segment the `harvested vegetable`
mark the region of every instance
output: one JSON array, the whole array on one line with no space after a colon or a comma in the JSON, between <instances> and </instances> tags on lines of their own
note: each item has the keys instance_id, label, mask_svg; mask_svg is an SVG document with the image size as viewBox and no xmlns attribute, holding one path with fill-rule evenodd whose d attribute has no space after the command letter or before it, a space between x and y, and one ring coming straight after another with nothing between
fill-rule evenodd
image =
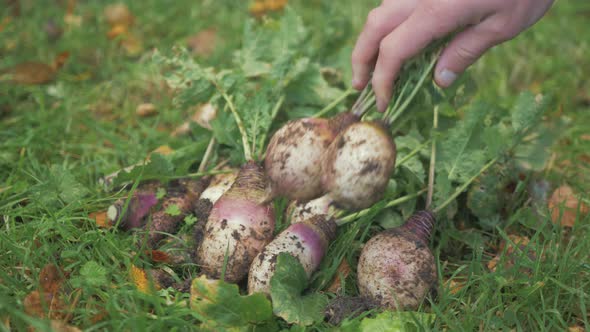
<instances>
[{"instance_id":1,"label":"harvested vegetable","mask_svg":"<svg viewBox=\"0 0 590 332\"><path fill-rule=\"evenodd\" d=\"M214 204L206 224L203 241L197 252L197 258L203 272L212 278L221 278L224 267L224 263L227 251L227 264L225 272L225 280L229 282L236 282L240 280L246 275L249 266L254 258L272 238L275 225L273 206L268 203L270 198L265 174L260 166L251 161L242 166L235 181L229 190Z\"/></svg>"},{"instance_id":2,"label":"harvested vegetable","mask_svg":"<svg viewBox=\"0 0 590 332\"><path fill-rule=\"evenodd\" d=\"M333 206L333 200L329 195L325 195L310 201L295 201L291 202L287 208L285 215L288 218L290 218L290 223L292 224L304 221L318 215L326 215L331 216L335 214L339 210Z\"/></svg>"},{"instance_id":3,"label":"harvested vegetable","mask_svg":"<svg viewBox=\"0 0 590 332\"><path fill-rule=\"evenodd\" d=\"M308 277L316 270L324 256L330 243L336 237L336 224L334 220L323 215L317 215L303 222L293 224L283 231L258 254L250 267L248 278L248 290L249 294L260 292L270 294L270 280L274 274L277 258L280 253L288 253L295 257L302 265Z\"/></svg>"},{"instance_id":4,"label":"harvested vegetable","mask_svg":"<svg viewBox=\"0 0 590 332\"><path fill-rule=\"evenodd\" d=\"M265 161L265 168L276 195L287 197L294 200L309 200L319 197L322 193L322 188L320 180L321 174L321 161L325 156L327 148L338 134L342 130L352 123L357 121L362 114L348 113L343 113L331 119L313 118L307 118L290 121L275 133L268 144Z\"/></svg>"}]
</instances>

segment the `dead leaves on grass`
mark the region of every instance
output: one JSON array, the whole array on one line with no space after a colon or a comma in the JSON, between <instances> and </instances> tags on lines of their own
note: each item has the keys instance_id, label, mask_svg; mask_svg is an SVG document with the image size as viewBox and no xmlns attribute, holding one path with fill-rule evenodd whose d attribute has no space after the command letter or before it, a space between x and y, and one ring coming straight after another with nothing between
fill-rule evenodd
<instances>
[{"instance_id":1,"label":"dead leaves on grass","mask_svg":"<svg viewBox=\"0 0 590 332\"><path fill-rule=\"evenodd\" d=\"M17 84L30 85L36 85L49 83L53 81L56 77L58 70L63 67L69 56L69 52L61 52L51 64L29 61L20 63L10 68L0 70L0 83L4 81Z\"/></svg>"},{"instance_id":2,"label":"dead leaves on grass","mask_svg":"<svg viewBox=\"0 0 590 332\"><path fill-rule=\"evenodd\" d=\"M551 214L551 219L554 224L572 228L577 220L580 220L590 212L590 207L580 200L571 187L567 185L563 185L556 189L551 196L548 202L548 207Z\"/></svg>"}]
</instances>

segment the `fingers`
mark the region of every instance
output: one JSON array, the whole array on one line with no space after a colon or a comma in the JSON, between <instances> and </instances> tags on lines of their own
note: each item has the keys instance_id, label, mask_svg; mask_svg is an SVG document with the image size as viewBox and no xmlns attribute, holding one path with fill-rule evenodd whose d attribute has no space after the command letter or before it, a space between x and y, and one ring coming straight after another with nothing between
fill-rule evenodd
<instances>
[{"instance_id":1,"label":"fingers","mask_svg":"<svg viewBox=\"0 0 590 332\"><path fill-rule=\"evenodd\" d=\"M435 81L437 85L444 88L449 86L453 83L457 76L464 72L468 67L474 63L489 49L503 41L510 38L510 34L496 31L488 27L494 24L493 17L475 26L469 28L456 35L443 51L437 63L435 71Z\"/></svg>"},{"instance_id":2,"label":"fingers","mask_svg":"<svg viewBox=\"0 0 590 332\"><path fill-rule=\"evenodd\" d=\"M376 98L378 111L384 112L391 98L393 83L400 69L404 62L418 53L433 40L446 35L458 28L462 21L461 16L462 12L450 6L434 8L422 6L414 11L408 19L401 24L381 41L379 47L379 53L372 79L373 88Z\"/></svg>"},{"instance_id":3,"label":"fingers","mask_svg":"<svg viewBox=\"0 0 590 332\"><path fill-rule=\"evenodd\" d=\"M379 44L382 39L409 16L415 5L415 1L396 1L394 2L388 2L372 10L369 14L363 30L359 36L352 54L352 59L353 87L359 90L365 87L368 82L370 73L374 65L374 62L379 50Z\"/></svg>"}]
</instances>

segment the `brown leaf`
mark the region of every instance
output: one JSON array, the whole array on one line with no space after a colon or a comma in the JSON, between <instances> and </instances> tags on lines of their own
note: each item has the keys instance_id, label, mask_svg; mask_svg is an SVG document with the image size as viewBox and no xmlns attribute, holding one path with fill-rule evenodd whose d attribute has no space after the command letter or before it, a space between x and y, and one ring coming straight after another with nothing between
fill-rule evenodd
<instances>
[{"instance_id":1,"label":"brown leaf","mask_svg":"<svg viewBox=\"0 0 590 332\"><path fill-rule=\"evenodd\" d=\"M143 41L137 36L132 34L128 34L122 41L121 39L121 45L123 49L124 49L127 56L134 57L139 55L143 52L144 48Z\"/></svg>"},{"instance_id":2,"label":"brown leaf","mask_svg":"<svg viewBox=\"0 0 590 332\"><path fill-rule=\"evenodd\" d=\"M119 36L122 36L128 33L128 26L124 25L115 25L107 32L107 36L109 39L113 39Z\"/></svg>"},{"instance_id":3,"label":"brown leaf","mask_svg":"<svg viewBox=\"0 0 590 332\"><path fill-rule=\"evenodd\" d=\"M156 282L148 277L146 270L139 268L132 264L130 271L130 278L132 282L137 288L141 292L148 294L153 294L155 290L161 289L160 285Z\"/></svg>"},{"instance_id":4,"label":"brown leaf","mask_svg":"<svg viewBox=\"0 0 590 332\"><path fill-rule=\"evenodd\" d=\"M450 293L454 295L456 294L465 287L466 284L465 281L455 280L456 279L452 279L444 282L445 286L448 288ZM489 268L489 263L488 266Z\"/></svg>"},{"instance_id":5,"label":"brown leaf","mask_svg":"<svg viewBox=\"0 0 590 332\"><path fill-rule=\"evenodd\" d=\"M487 264L488 269L494 273L501 262L502 253L504 252L503 262L502 268L508 269L515 265L516 261L523 252L533 261L537 259L537 253L531 248L526 248L530 241L528 237L514 234L507 235L511 242L503 241L501 242L498 248L498 254L491 259ZM529 275L533 272L527 268L522 268L521 272Z\"/></svg>"},{"instance_id":6,"label":"brown leaf","mask_svg":"<svg viewBox=\"0 0 590 332\"><path fill-rule=\"evenodd\" d=\"M78 328L74 326L70 325L63 321L57 320L52 320L51 323L51 327L54 332L80 332L82 331Z\"/></svg>"},{"instance_id":7,"label":"brown leaf","mask_svg":"<svg viewBox=\"0 0 590 332\"><path fill-rule=\"evenodd\" d=\"M41 271L39 276L40 290L45 293L56 294L58 293L64 280L63 273L55 265L51 264L47 264Z\"/></svg>"},{"instance_id":8,"label":"brown leaf","mask_svg":"<svg viewBox=\"0 0 590 332\"><path fill-rule=\"evenodd\" d=\"M121 3L113 4L105 7L104 12L105 19L109 25L113 26L118 25L123 25L128 27L132 25L134 21L134 17L133 16L126 5Z\"/></svg>"},{"instance_id":9,"label":"brown leaf","mask_svg":"<svg viewBox=\"0 0 590 332\"><path fill-rule=\"evenodd\" d=\"M332 281L330 285L327 290L329 292L335 293L339 293L341 291L342 281L346 279L349 275L351 271L351 267L350 266L347 262L346 260L342 260Z\"/></svg>"},{"instance_id":10,"label":"brown leaf","mask_svg":"<svg viewBox=\"0 0 590 332\"><path fill-rule=\"evenodd\" d=\"M163 155L168 155L175 151L169 146L167 145L162 145L155 149L152 153L157 153Z\"/></svg>"},{"instance_id":11,"label":"brown leaf","mask_svg":"<svg viewBox=\"0 0 590 332\"><path fill-rule=\"evenodd\" d=\"M69 57L70 56L69 52L65 51L57 55L57 57L55 58L53 63L52 66L56 71L63 67L63 66Z\"/></svg>"},{"instance_id":12,"label":"brown leaf","mask_svg":"<svg viewBox=\"0 0 590 332\"><path fill-rule=\"evenodd\" d=\"M580 137L581 139L586 141L590 141L590 134L582 134Z\"/></svg>"},{"instance_id":13,"label":"brown leaf","mask_svg":"<svg viewBox=\"0 0 590 332\"><path fill-rule=\"evenodd\" d=\"M56 75L56 70L51 66L44 63L34 62L24 62L16 65L12 68L7 71L8 75L8 80L20 84L32 85L41 84L45 84L50 82L54 80Z\"/></svg>"},{"instance_id":14,"label":"brown leaf","mask_svg":"<svg viewBox=\"0 0 590 332\"><path fill-rule=\"evenodd\" d=\"M148 256L155 262L165 263L169 263L171 260L170 261L170 256L166 253L162 251L158 250L148 250L144 253Z\"/></svg>"},{"instance_id":15,"label":"brown leaf","mask_svg":"<svg viewBox=\"0 0 590 332\"><path fill-rule=\"evenodd\" d=\"M157 110L155 105L151 103L144 103L139 105L138 105L136 109L136 114L141 117L146 117L151 116L157 114Z\"/></svg>"},{"instance_id":16,"label":"brown leaf","mask_svg":"<svg viewBox=\"0 0 590 332\"><path fill-rule=\"evenodd\" d=\"M107 217L107 212L105 211L102 211L98 212L93 212L89 214L89 219L94 219L98 227L107 229L112 227L113 226Z\"/></svg>"},{"instance_id":17,"label":"brown leaf","mask_svg":"<svg viewBox=\"0 0 590 332\"><path fill-rule=\"evenodd\" d=\"M197 106L195 111L191 118L191 120L197 123L201 126L207 129L212 129L210 122L216 118L217 113L217 109L210 103L206 103Z\"/></svg>"},{"instance_id":18,"label":"brown leaf","mask_svg":"<svg viewBox=\"0 0 590 332\"><path fill-rule=\"evenodd\" d=\"M81 26L82 22L82 17L78 15L69 14L65 14L67 15L64 15L64 24L65 22L67 26L71 28L77 28Z\"/></svg>"},{"instance_id":19,"label":"brown leaf","mask_svg":"<svg viewBox=\"0 0 590 332\"><path fill-rule=\"evenodd\" d=\"M578 325L573 325L575 326L570 326L568 329L569 332L584 332L586 331L585 328L582 327Z\"/></svg>"},{"instance_id":20,"label":"brown leaf","mask_svg":"<svg viewBox=\"0 0 590 332\"><path fill-rule=\"evenodd\" d=\"M42 293L38 291L33 291L26 296L23 302L24 308L27 314L35 317L44 318L57 319L61 320L65 317L64 313L65 305L60 299L59 295L56 295L48 293Z\"/></svg>"},{"instance_id":21,"label":"brown leaf","mask_svg":"<svg viewBox=\"0 0 590 332\"><path fill-rule=\"evenodd\" d=\"M567 227L573 227L574 223L576 222L577 216L583 217L589 213L590 208L579 199L576 196L572 188L567 185L563 185L554 191L548 202L548 207L551 213L551 218L553 223L559 225Z\"/></svg>"},{"instance_id":22,"label":"brown leaf","mask_svg":"<svg viewBox=\"0 0 590 332\"><path fill-rule=\"evenodd\" d=\"M199 32L195 35L189 38L187 42L187 46L192 52L195 55L206 57L210 56L215 50L217 42L217 32L215 28L209 28Z\"/></svg>"}]
</instances>

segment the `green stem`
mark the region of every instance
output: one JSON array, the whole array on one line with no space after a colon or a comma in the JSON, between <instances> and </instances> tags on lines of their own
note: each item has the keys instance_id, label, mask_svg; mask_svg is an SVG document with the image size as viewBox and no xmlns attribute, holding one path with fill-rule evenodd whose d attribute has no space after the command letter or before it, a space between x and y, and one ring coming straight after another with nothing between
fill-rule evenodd
<instances>
[{"instance_id":1,"label":"green stem","mask_svg":"<svg viewBox=\"0 0 590 332\"><path fill-rule=\"evenodd\" d=\"M431 155L429 167L428 184L428 190L425 209L429 209L432 203L433 194L434 186L435 170L436 156L436 131L438 127L438 106L435 106L434 109L433 121L432 142Z\"/></svg>"},{"instance_id":2,"label":"green stem","mask_svg":"<svg viewBox=\"0 0 590 332\"><path fill-rule=\"evenodd\" d=\"M402 158L397 164L397 166L399 166L403 164L420 152L425 146L429 144L431 140L429 139L414 149L407 155Z\"/></svg>"},{"instance_id":3,"label":"green stem","mask_svg":"<svg viewBox=\"0 0 590 332\"><path fill-rule=\"evenodd\" d=\"M283 103L285 99L285 95L282 95L277 102L271 112L271 124L275 118ZM268 132L268 130L267 130L263 132L261 140L259 142L259 146L258 151L263 151Z\"/></svg>"},{"instance_id":4,"label":"green stem","mask_svg":"<svg viewBox=\"0 0 590 332\"><path fill-rule=\"evenodd\" d=\"M336 223L339 226L343 225L355 220L368 214L375 209L371 208L369 208L350 214L337 220ZM383 209L399 205L417 197L424 193L428 189L423 189L415 193L398 198L394 200L390 201L384 205L382 209Z\"/></svg>"},{"instance_id":5,"label":"green stem","mask_svg":"<svg viewBox=\"0 0 590 332\"><path fill-rule=\"evenodd\" d=\"M479 172L472 177L465 183L461 186L444 202L439 206L432 211L436 214L438 213L448 205L455 199L478 177L484 172L490 168L498 159L498 157L496 157L493 159L481 168Z\"/></svg>"},{"instance_id":6,"label":"green stem","mask_svg":"<svg viewBox=\"0 0 590 332\"><path fill-rule=\"evenodd\" d=\"M393 111L393 114L387 120L390 125L399 117L408 106L422 86L426 78L431 72L438 58L438 51L432 58L429 65L420 78L417 83L413 90L407 99L405 99L403 104L397 110Z\"/></svg>"},{"instance_id":7,"label":"green stem","mask_svg":"<svg viewBox=\"0 0 590 332\"><path fill-rule=\"evenodd\" d=\"M190 173L181 175L167 176L163 176L160 178L170 180L188 178L197 178L209 175L223 174L232 172L232 170L211 170L207 171L193 173Z\"/></svg>"},{"instance_id":8,"label":"green stem","mask_svg":"<svg viewBox=\"0 0 590 332\"><path fill-rule=\"evenodd\" d=\"M223 97L226 101L234 118L239 129L243 145L245 159L248 161L253 160L253 156L248 143L248 138L246 130L242 121L230 97L224 91L220 90Z\"/></svg>"},{"instance_id":9,"label":"green stem","mask_svg":"<svg viewBox=\"0 0 590 332\"><path fill-rule=\"evenodd\" d=\"M213 150L213 148L215 145L216 141L214 136L212 136L206 149L205 153L201 162L198 169L198 172L204 172L206 167L207 167L208 162Z\"/></svg>"},{"instance_id":10,"label":"green stem","mask_svg":"<svg viewBox=\"0 0 590 332\"><path fill-rule=\"evenodd\" d=\"M341 102L347 98L347 97L356 92L357 91L351 88L347 90L343 93L343 94L327 105L321 110L312 116L312 117L316 118L324 116L324 115L330 111Z\"/></svg>"}]
</instances>

